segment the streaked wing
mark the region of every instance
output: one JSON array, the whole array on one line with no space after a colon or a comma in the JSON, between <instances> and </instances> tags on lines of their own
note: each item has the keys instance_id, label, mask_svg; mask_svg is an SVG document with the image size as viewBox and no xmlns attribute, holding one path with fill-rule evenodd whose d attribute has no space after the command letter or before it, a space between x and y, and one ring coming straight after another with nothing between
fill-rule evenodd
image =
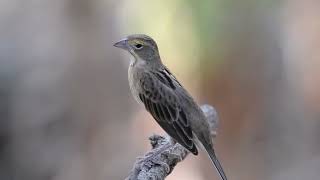
<instances>
[{"instance_id":1,"label":"streaked wing","mask_svg":"<svg viewBox=\"0 0 320 180\"><path fill-rule=\"evenodd\" d=\"M146 109L154 118L163 129L173 138L180 144L196 155L198 152L196 147L193 141L193 136L191 128L190 123L187 118L186 114L181 108L174 90L179 83L174 79L161 71L150 73L144 72L141 76L140 81L140 85L141 89L139 92L139 96L140 100L144 103Z\"/></svg>"}]
</instances>

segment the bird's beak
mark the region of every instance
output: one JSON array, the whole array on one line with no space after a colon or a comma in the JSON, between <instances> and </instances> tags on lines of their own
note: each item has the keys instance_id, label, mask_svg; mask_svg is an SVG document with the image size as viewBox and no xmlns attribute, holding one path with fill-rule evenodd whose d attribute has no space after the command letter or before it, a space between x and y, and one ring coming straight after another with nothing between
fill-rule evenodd
<instances>
[{"instance_id":1,"label":"bird's beak","mask_svg":"<svg viewBox=\"0 0 320 180\"><path fill-rule=\"evenodd\" d=\"M114 44L115 47L123 49L127 49L127 39L123 39L119 41Z\"/></svg>"}]
</instances>

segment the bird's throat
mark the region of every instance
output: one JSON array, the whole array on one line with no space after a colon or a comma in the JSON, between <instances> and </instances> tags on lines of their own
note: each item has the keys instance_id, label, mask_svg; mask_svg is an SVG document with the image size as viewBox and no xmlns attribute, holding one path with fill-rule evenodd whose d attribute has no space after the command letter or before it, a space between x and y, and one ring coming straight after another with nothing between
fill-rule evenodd
<instances>
[{"instance_id":1,"label":"bird's throat","mask_svg":"<svg viewBox=\"0 0 320 180\"><path fill-rule=\"evenodd\" d=\"M132 67L136 64L137 60L135 57L131 57L130 60L130 66Z\"/></svg>"}]
</instances>

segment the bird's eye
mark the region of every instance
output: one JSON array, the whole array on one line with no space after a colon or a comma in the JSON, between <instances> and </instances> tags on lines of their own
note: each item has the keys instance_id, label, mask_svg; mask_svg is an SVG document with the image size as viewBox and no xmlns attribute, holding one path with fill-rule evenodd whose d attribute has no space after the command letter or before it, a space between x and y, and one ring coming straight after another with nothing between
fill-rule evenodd
<instances>
[{"instance_id":1,"label":"bird's eye","mask_svg":"<svg viewBox=\"0 0 320 180\"><path fill-rule=\"evenodd\" d=\"M141 44L136 44L135 47L137 49L142 49L143 45Z\"/></svg>"}]
</instances>

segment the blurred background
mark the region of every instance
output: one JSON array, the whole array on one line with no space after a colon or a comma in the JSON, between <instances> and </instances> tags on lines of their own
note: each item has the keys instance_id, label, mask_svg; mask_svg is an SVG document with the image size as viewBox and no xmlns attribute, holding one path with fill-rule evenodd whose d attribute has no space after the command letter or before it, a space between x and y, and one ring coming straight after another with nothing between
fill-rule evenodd
<instances>
[{"instance_id":1,"label":"blurred background","mask_svg":"<svg viewBox=\"0 0 320 180\"><path fill-rule=\"evenodd\" d=\"M0 0L0 180L109 180L124 179L130 171L135 160L150 148L148 137L153 133L164 133L147 112L135 102L130 93L127 80L127 70L129 62L129 54L112 46L114 42L130 34L139 33L148 34L157 41L163 61L200 104L208 103L216 108L221 119L215 144L217 153L229 179L246 180L284 180L317 179L320 175L320 73L320 0L288 0L282 1L258 0L254 1L214 0L193 1L189 0L136 1L126 0ZM167 180L191 180L220 179L203 151L198 157L190 156L176 167Z\"/></svg>"}]
</instances>

